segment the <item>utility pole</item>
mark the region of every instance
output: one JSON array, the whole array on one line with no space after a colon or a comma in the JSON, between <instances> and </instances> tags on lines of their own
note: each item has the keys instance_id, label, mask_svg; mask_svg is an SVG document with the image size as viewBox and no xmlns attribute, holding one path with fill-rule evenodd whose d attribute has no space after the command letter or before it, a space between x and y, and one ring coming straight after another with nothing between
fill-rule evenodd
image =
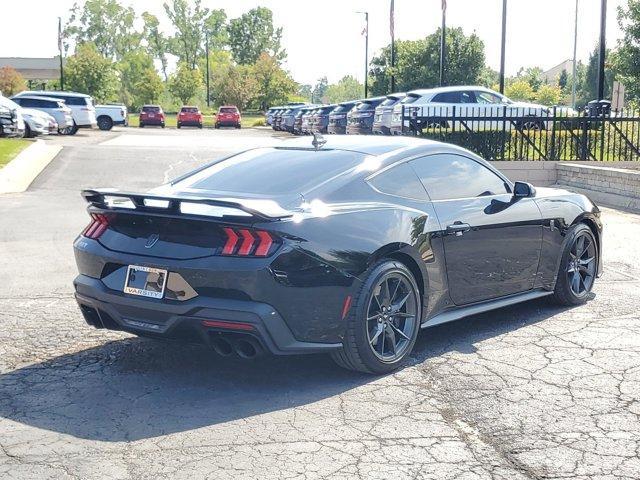
<instances>
[{"instance_id":1,"label":"utility pole","mask_svg":"<svg viewBox=\"0 0 640 480\"><path fill-rule=\"evenodd\" d=\"M607 0L601 0L601 17L600 30L599 53L599 59L598 80L597 84L598 100L602 100L604 97L605 77L604 70L605 66L606 46L605 42L606 40L606 20Z\"/></svg>"},{"instance_id":2,"label":"utility pole","mask_svg":"<svg viewBox=\"0 0 640 480\"><path fill-rule=\"evenodd\" d=\"M369 12L355 12L360 13L365 15L365 27L362 33L365 34L365 60L364 93L364 98L368 98L368 40L369 32L368 34L369 22Z\"/></svg>"},{"instance_id":3,"label":"utility pole","mask_svg":"<svg viewBox=\"0 0 640 480\"><path fill-rule=\"evenodd\" d=\"M507 0L503 0L502 17L502 26L501 49L500 68L499 89L500 93L504 95L505 79L505 55L506 33L507 4Z\"/></svg>"},{"instance_id":4,"label":"utility pole","mask_svg":"<svg viewBox=\"0 0 640 480\"><path fill-rule=\"evenodd\" d=\"M205 44L206 66L206 95L207 107L210 107L210 78L209 55L209 42L208 31L205 31Z\"/></svg>"},{"instance_id":5,"label":"utility pole","mask_svg":"<svg viewBox=\"0 0 640 480\"><path fill-rule=\"evenodd\" d=\"M64 82L63 59L63 52L62 31L62 27L61 16L58 19L58 43L59 53L60 75L60 89L64 92Z\"/></svg>"},{"instance_id":6,"label":"utility pole","mask_svg":"<svg viewBox=\"0 0 640 480\"><path fill-rule=\"evenodd\" d=\"M573 109L575 109L576 103L576 93L577 77L576 79L577 71L577 45L578 23L578 16L579 0L576 0L575 3L574 31L574 44L573 53L572 76L572 99L571 104Z\"/></svg>"},{"instance_id":7,"label":"utility pole","mask_svg":"<svg viewBox=\"0 0 640 480\"><path fill-rule=\"evenodd\" d=\"M395 75L395 42L394 21L395 23L394 14L394 0L391 0L390 5L390 25L391 47L391 65L392 69L391 82L391 92L389 93L394 93L396 88Z\"/></svg>"},{"instance_id":8,"label":"utility pole","mask_svg":"<svg viewBox=\"0 0 640 480\"><path fill-rule=\"evenodd\" d=\"M440 86L444 86L445 80L444 72L444 68L446 60L446 6L446 0L442 0L442 23L441 28L440 51L440 71L439 80Z\"/></svg>"}]
</instances>

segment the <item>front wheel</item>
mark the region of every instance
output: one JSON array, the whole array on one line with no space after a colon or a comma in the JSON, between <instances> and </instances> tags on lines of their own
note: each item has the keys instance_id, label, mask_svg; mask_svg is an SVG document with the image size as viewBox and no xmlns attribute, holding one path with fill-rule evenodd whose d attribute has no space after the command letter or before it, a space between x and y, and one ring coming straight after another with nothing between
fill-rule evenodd
<instances>
[{"instance_id":1,"label":"front wheel","mask_svg":"<svg viewBox=\"0 0 640 480\"><path fill-rule=\"evenodd\" d=\"M99 116L97 120L97 124L99 129L105 131L111 130L113 126L113 121L110 117L106 116Z\"/></svg>"},{"instance_id":2,"label":"front wheel","mask_svg":"<svg viewBox=\"0 0 640 480\"><path fill-rule=\"evenodd\" d=\"M564 247L554 293L554 300L561 305L579 305L585 303L589 298L597 274L598 258L598 250L595 238L589 227L584 224L577 224L570 233Z\"/></svg>"},{"instance_id":3,"label":"front wheel","mask_svg":"<svg viewBox=\"0 0 640 480\"><path fill-rule=\"evenodd\" d=\"M420 326L421 314L421 302L419 290L413 275L404 264L393 260L383 260L370 268L359 294L355 297L347 318L347 325L342 348L332 353L333 360L344 368L374 374L383 374L391 372L400 367L409 355L415 343Z\"/></svg>"}]
</instances>

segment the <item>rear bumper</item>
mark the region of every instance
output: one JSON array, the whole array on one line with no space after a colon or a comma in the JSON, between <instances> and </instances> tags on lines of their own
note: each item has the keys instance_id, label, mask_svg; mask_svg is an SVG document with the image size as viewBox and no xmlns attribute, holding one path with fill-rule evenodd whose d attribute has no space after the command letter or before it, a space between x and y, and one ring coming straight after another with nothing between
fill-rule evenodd
<instances>
[{"instance_id":1,"label":"rear bumper","mask_svg":"<svg viewBox=\"0 0 640 480\"><path fill-rule=\"evenodd\" d=\"M257 339L266 350L276 355L296 354L326 352L341 347L339 343L319 343L298 341L278 312L268 304L250 301L203 297L197 297L187 301L169 303L141 297L136 298L108 289L100 280L84 275L79 275L74 281L75 297L87 323L95 327L126 331L143 336L207 344L211 341L213 333L248 334ZM231 328L209 327L202 325L204 320L213 320L227 322L231 325L236 322L241 322L245 327L242 331ZM253 328L247 330L247 323Z\"/></svg>"},{"instance_id":2,"label":"rear bumper","mask_svg":"<svg viewBox=\"0 0 640 480\"><path fill-rule=\"evenodd\" d=\"M370 126L354 125L348 125L346 128L346 133L349 134L357 134L362 135L371 134L372 130Z\"/></svg>"},{"instance_id":3,"label":"rear bumper","mask_svg":"<svg viewBox=\"0 0 640 480\"><path fill-rule=\"evenodd\" d=\"M389 126L382 123L376 123L378 122L374 123L372 129L372 133L375 134L389 135L391 134L391 130Z\"/></svg>"},{"instance_id":4,"label":"rear bumper","mask_svg":"<svg viewBox=\"0 0 640 480\"><path fill-rule=\"evenodd\" d=\"M327 129L327 133L332 134L346 134L346 126L342 125L329 125Z\"/></svg>"}]
</instances>

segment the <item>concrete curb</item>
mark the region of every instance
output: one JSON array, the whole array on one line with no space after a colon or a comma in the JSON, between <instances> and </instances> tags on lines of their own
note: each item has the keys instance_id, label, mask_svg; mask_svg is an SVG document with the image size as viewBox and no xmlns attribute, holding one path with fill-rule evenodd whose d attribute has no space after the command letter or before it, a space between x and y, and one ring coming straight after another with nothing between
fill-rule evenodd
<instances>
[{"instance_id":1,"label":"concrete curb","mask_svg":"<svg viewBox=\"0 0 640 480\"><path fill-rule=\"evenodd\" d=\"M0 170L0 194L13 193L25 192L33 181L56 156L62 148L62 146L56 145L47 145L43 140L37 140L32 144L21 152L10 162L5 167Z\"/></svg>"}]
</instances>

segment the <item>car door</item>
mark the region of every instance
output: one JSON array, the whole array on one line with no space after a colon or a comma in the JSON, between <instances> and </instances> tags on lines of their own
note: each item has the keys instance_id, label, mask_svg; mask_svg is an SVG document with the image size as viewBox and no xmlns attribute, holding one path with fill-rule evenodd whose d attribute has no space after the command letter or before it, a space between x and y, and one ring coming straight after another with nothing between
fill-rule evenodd
<instances>
[{"instance_id":1,"label":"car door","mask_svg":"<svg viewBox=\"0 0 640 480\"><path fill-rule=\"evenodd\" d=\"M429 195L441 226L450 295L455 305L463 305L526 291L532 289L538 268L542 242L542 220L540 211L532 198L513 198L509 182L478 161L466 156L451 154L435 154L416 159L411 163Z\"/></svg>"}]
</instances>

